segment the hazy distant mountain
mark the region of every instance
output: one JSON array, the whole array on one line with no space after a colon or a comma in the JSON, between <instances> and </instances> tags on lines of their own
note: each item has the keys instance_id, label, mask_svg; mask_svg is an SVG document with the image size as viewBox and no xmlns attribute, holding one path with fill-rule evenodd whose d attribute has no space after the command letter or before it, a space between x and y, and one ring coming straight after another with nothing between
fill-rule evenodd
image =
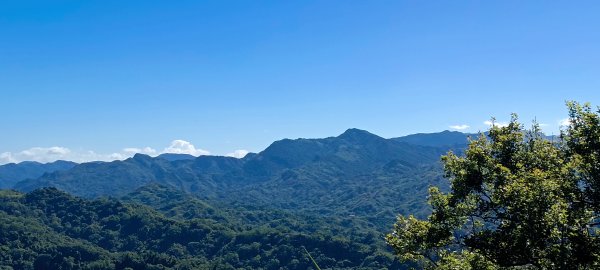
<instances>
[{"instance_id":1,"label":"hazy distant mountain","mask_svg":"<svg viewBox=\"0 0 600 270\"><path fill-rule=\"evenodd\" d=\"M446 131L435 133L421 133L409 135L392 139L392 140L409 143L417 145L437 147L466 147L469 137L475 139L478 134L471 134L463 133L455 131L450 131L446 130Z\"/></svg>"},{"instance_id":2,"label":"hazy distant mountain","mask_svg":"<svg viewBox=\"0 0 600 270\"><path fill-rule=\"evenodd\" d=\"M76 163L68 161L59 160L51 163L42 163L31 161L27 161L16 164L12 163L0 165L0 189L6 189L11 188L18 182L27 179L33 179L42 176L43 174L58 171L64 171L70 169L78 164Z\"/></svg>"},{"instance_id":3,"label":"hazy distant mountain","mask_svg":"<svg viewBox=\"0 0 600 270\"><path fill-rule=\"evenodd\" d=\"M95 197L105 195L117 196L125 194L149 183L155 182L176 187L183 190L193 192L202 190L213 189L217 186L219 182L224 182L223 174L230 175L237 168L241 168L241 160L231 157L203 156L190 160L185 160L170 161L159 157L153 158L143 154L137 154L133 157L125 160L99 163L86 163L80 164L67 171L56 172L44 175L37 179L29 179L16 184L15 188L25 191L30 191L40 187L55 187L73 194L89 197Z\"/></svg>"}]
</instances>

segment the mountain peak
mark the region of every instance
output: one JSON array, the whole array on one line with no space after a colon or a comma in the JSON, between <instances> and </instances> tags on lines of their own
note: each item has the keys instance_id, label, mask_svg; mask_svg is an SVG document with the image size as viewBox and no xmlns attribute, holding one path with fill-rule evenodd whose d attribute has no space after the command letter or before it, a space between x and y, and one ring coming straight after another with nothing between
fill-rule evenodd
<instances>
[{"instance_id":1,"label":"mountain peak","mask_svg":"<svg viewBox=\"0 0 600 270\"><path fill-rule=\"evenodd\" d=\"M143 164L148 165L153 162L153 158L150 156L145 154L137 153L131 158L127 160L131 160L139 164Z\"/></svg>"},{"instance_id":2,"label":"mountain peak","mask_svg":"<svg viewBox=\"0 0 600 270\"><path fill-rule=\"evenodd\" d=\"M139 153L137 153L131 158L136 159L150 159L153 158L148 155Z\"/></svg>"},{"instance_id":3,"label":"mountain peak","mask_svg":"<svg viewBox=\"0 0 600 270\"><path fill-rule=\"evenodd\" d=\"M186 154L167 153L164 153L156 157L161 158L169 161L188 160L192 160L197 158L197 157L192 155Z\"/></svg>"},{"instance_id":4,"label":"mountain peak","mask_svg":"<svg viewBox=\"0 0 600 270\"><path fill-rule=\"evenodd\" d=\"M377 139L382 138L365 130L363 130L355 128L350 128L340 135L339 134L338 138L344 139L359 140L378 138Z\"/></svg>"}]
</instances>

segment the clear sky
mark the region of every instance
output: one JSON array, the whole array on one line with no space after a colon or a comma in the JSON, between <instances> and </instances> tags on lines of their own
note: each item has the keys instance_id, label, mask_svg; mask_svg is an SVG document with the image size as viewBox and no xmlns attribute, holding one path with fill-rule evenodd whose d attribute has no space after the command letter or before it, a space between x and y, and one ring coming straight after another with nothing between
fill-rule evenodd
<instances>
[{"instance_id":1,"label":"clear sky","mask_svg":"<svg viewBox=\"0 0 600 270\"><path fill-rule=\"evenodd\" d=\"M121 157L140 151L148 153L173 152L228 154L236 150L261 151L275 140L286 138L313 138L335 136L352 127L364 129L384 137L393 137L420 132L433 132L470 126L460 131L475 132L486 129L484 122L494 116L500 121L507 121L510 113L515 111L526 124L536 118L548 133L557 133L560 120L566 118L565 100L588 101L600 106L600 1L233 1L45 1L5 0L0 5L0 163L29 159L47 161L57 158L82 160Z\"/></svg>"}]
</instances>

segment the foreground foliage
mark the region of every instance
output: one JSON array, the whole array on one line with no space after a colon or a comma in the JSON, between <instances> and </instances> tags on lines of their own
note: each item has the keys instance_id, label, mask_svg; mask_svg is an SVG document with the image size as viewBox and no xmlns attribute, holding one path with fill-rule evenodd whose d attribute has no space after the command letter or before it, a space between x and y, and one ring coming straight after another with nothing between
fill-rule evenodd
<instances>
[{"instance_id":1,"label":"foreground foliage","mask_svg":"<svg viewBox=\"0 0 600 270\"><path fill-rule=\"evenodd\" d=\"M571 125L566 128L558 142L545 139L536 124L529 130L524 130L514 114L509 126L492 126L487 136L483 135L471 142L464 155L460 157L450 152L443 160L446 176L451 182L451 191L445 194L433 186L430 190L429 200L434 212L424 221L411 216L399 216L393 232L385 238L402 260L419 261L424 268L449 269L499 269L503 268L548 269L596 269L600 267L600 243L598 236L600 205L600 112L594 112L589 105L582 105L572 102L568 103Z\"/></svg>"}]
</instances>

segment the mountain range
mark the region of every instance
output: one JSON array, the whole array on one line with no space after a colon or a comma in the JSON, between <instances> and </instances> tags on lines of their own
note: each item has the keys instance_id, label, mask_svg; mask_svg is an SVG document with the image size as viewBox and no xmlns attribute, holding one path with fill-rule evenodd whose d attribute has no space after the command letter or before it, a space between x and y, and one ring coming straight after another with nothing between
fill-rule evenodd
<instances>
[{"instance_id":1,"label":"mountain range","mask_svg":"<svg viewBox=\"0 0 600 270\"><path fill-rule=\"evenodd\" d=\"M448 131L387 139L359 129L350 129L338 136L319 139L284 139L275 142L261 152L248 154L243 158L165 154L155 157L139 154L123 161L75 163L61 161L45 164L27 162L0 166L3 187L10 187L17 191L0 191L0 217L5 223L6 234L0 233L0 250L6 250L0 258L0 262L13 267L29 269L31 264L51 268L70 264L65 258L101 269L128 267L135 269L192 269L196 268L227 269L308 269L312 265L302 248L307 249L322 267L341 269L403 269L407 267L396 260L383 240L399 213L423 217L431 211L426 201L428 187L433 184L447 190L448 182L443 177L440 156L450 151L461 152L467 146L469 134ZM11 251L27 244L26 255ZM186 230L198 231L193 234L181 234Z\"/></svg>"},{"instance_id":2,"label":"mountain range","mask_svg":"<svg viewBox=\"0 0 600 270\"><path fill-rule=\"evenodd\" d=\"M189 192L213 193L215 187L245 185L252 183L262 183L278 178L288 179L299 170L315 172L320 171L319 167L328 167L328 176L355 176L402 165L409 169L437 162L440 155L453 147L459 148L466 146L467 134L445 131L440 133L411 135L392 139L385 139L365 131L357 129L350 129L338 136L321 139L286 139L275 142L259 154L250 154L241 159L217 156L202 156L198 157L182 154L163 154L154 158L141 154L122 161L104 162L94 162L79 164L63 161L44 164L28 162L0 166L2 187L12 187L26 191L45 186L55 186L74 194L89 197L124 194L148 183L155 182L172 185Z\"/></svg>"},{"instance_id":3,"label":"mountain range","mask_svg":"<svg viewBox=\"0 0 600 270\"><path fill-rule=\"evenodd\" d=\"M438 133L419 134L387 139L359 129L349 129L339 136L320 139L285 139L274 142L263 151L240 159L231 157L213 156L195 156L176 154L165 154L155 157L139 154L123 161L82 163L78 164L60 161L47 164L37 164L36 169L19 175L19 170L23 171L30 167L30 163L11 164L0 166L0 171L12 172L15 177L1 181L3 188L11 187L17 190L27 192L43 187L54 187L75 195L90 198L105 196L121 197L147 185L156 184L172 187L206 200L233 205L260 205L280 209L325 215L350 215L363 217L376 227L387 227L397 213L410 213L424 215L429 211L425 201L428 185L447 185L441 175L440 156L451 150L459 151L466 146L469 134L446 131Z\"/></svg>"}]
</instances>

